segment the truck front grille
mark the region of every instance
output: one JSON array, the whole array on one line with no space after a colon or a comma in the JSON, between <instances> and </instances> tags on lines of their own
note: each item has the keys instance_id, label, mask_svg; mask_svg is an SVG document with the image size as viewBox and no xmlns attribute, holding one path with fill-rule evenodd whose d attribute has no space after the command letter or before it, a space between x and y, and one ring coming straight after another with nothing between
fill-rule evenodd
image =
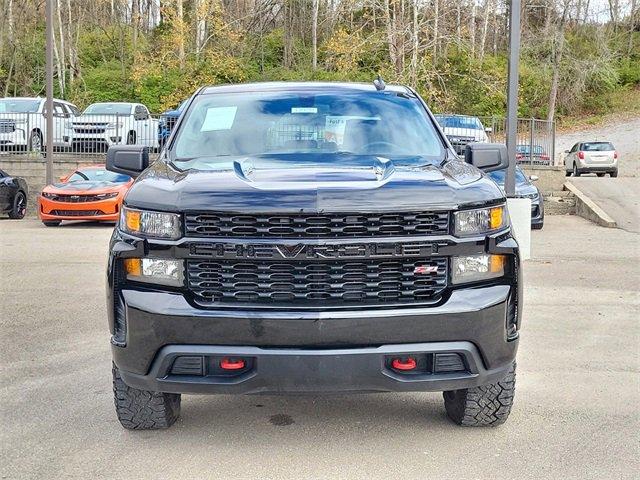
<instances>
[{"instance_id":1,"label":"truck front grille","mask_svg":"<svg viewBox=\"0 0 640 480\"><path fill-rule=\"evenodd\" d=\"M436 235L446 235L449 230L449 212L403 212L401 213L385 213L293 214L276 214L254 215L222 213L187 213L186 218L186 236L213 237L296 238L374 237Z\"/></svg>"},{"instance_id":2,"label":"truck front grille","mask_svg":"<svg viewBox=\"0 0 640 480\"><path fill-rule=\"evenodd\" d=\"M448 275L448 262L446 257L431 257L422 259L370 259L358 261L341 260L323 261L290 261L187 260L188 285L198 304L205 306L248 304L259 306L278 306L292 308L315 308L402 304L434 301L446 287Z\"/></svg>"}]
</instances>

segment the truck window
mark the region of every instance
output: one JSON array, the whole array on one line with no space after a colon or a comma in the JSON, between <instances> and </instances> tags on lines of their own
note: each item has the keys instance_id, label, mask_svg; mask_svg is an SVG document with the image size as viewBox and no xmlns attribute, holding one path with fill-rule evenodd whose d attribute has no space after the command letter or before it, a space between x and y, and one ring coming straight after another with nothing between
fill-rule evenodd
<instances>
[{"instance_id":1,"label":"truck window","mask_svg":"<svg viewBox=\"0 0 640 480\"><path fill-rule=\"evenodd\" d=\"M443 147L423 107L416 99L398 96L395 92L373 94L368 92L327 94L271 92L244 94L216 94L199 97L189 111L182 127L177 133L177 139L171 155L173 160L181 161L202 158L210 160L220 157L296 154L296 159L319 153L348 153L354 155L363 155L427 157L441 157Z\"/></svg>"}]
</instances>

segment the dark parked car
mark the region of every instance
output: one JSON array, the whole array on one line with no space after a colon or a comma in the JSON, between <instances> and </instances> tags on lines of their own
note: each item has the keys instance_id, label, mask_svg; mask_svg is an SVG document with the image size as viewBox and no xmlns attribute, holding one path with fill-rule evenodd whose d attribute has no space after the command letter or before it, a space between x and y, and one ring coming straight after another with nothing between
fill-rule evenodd
<instances>
[{"instance_id":1,"label":"dark parked car","mask_svg":"<svg viewBox=\"0 0 640 480\"><path fill-rule=\"evenodd\" d=\"M536 176L527 177L525 173L518 167L516 167L516 179L515 191L516 197L523 198L531 198L531 227L534 229L542 229L544 222L544 201L539 189L531 182L537 180ZM505 170L499 170L488 173L489 175L499 186L503 191L505 183Z\"/></svg>"},{"instance_id":2,"label":"dark parked car","mask_svg":"<svg viewBox=\"0 0 640 480\"><path fill-rule=\"evenodd\" d=\"M0 212L7 214L13 219L23 219L26 213L28 192L28 187L26 182L23 178L10 176L5 172L0 169Z\"/></svg>"},{"instance_id":3,"label":"dark parked car","mask_svg":"<svg viewBox=\"0 0 640 480\"><path fill-rule=\"evenodd\" d=\"M158 131L158 139L160 147L163 147L169 137L171 132L187 103L187 100L183 100L174 110L168 110L162 113L159 120Z\"/></svg>"},{"instance_id":4,"label":"dark parked car","mask_svg":"<svg viewBox=\"0 0 640 480\"><path fill-rule=\"evenodd\" d=\"M423 100L408 86L386 86L379 80L375 85L340 83L262 83L201 88L189 102L167 148L150 167L147 147L114 145L107 154L107 169L138 177L124 199L121 218L111 238L108 264L107 301L112 346L115 405L121 425L132 430L168 427L178 418L182 393L273 393L419 391L443 391L445 408L452 421L465 426L494 426L505 422L510 412L515 390L515 363L522 306L519 251L511 229L502 190L475 165L487 171L506 168L508 164L505 145L469 144L464 162L458 158Z\"/></svg>"},{"instance_id":5,"label":"dark parked car","mask_svg":"<svg viewBox=\"0 0 640 480\"><path fill-rule=\"evenodd\" d=\"M543 147L539 145L533 145L533 152L531 149L531 145L527 144L522 145L516 145L516 159L519 163L540 164L548 165L550 162L550 158L549 154L545 151Z\"/></svg>"}]
</instances>

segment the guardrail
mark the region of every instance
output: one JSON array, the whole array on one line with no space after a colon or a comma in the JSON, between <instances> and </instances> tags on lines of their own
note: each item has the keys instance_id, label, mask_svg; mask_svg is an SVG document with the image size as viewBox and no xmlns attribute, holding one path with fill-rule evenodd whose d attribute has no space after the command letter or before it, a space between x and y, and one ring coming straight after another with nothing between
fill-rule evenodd
<instances>
[{"instance_id":1,"label":"guardrail","mask_svg":"<svg viewBox=\"0 0 640 480\"><path fill-rule=\"evenodd\" d=\"M105 115L101 114L76 116L65 114L54 114L53 123L53 153L63 152L67 154L86 156L104 155L110 145L138 144L148 146L153 151L158 151L168 136L168 126L166 120L157 115ZM0 154L20 154L41 155L49 148L46 143L47 133L46 117L40 113L0 113Z\"/></svg>"}]
</instances>

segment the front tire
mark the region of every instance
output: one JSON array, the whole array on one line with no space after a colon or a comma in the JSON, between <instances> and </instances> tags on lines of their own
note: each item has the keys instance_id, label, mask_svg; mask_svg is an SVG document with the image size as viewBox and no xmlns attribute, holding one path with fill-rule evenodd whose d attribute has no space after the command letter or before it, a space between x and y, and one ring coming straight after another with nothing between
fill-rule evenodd
<instances>
[{"instance_id":1,"label":"front tire","mask_svg":"<svg viewBox=\"0 0 640 480\"><path fill-rule=\"evenodd\" d=\"M177 419L180 413L181 395L141 390L127 386L122 379L118 369L113 363L112 367L114 400L117 416L123 427L127 429L138 430L164 429L170 427Z\"/></svg>"},{"instance_id":2,"label":"front tire","mask_svg":"<svg viewBox=\"0 0 640 480\"><path fill-rule=\"evenodd\" d=\"M27 204L27 200L24 192L20 191L15 194L12 211L9 212L9 218L14 219L23 219L26 213Z\"/></svg>"},{"instance_id":3,"label":"front tire","mask_svg":"<svg viewBox=\"0 0 640 480\"><path fill-rule=\"evenodd\" d=\"M618 170L616 170L611 172L610 171L610 176L611 178L615 178L618 177Z\"/></svg>"},{"instance_id":4,"label":"front tire","mask_svg":"<svg viewBox=\"0 0 640 480\"><path fill-rule=\"evenodd\" d=\"M52 221L43 221L42 223L47 227L56 227L60 225L62 221L58 221L54 220Z\"/></svg>"},{"instance_id":5,"label":"front tire","mask_svg":"<svg viewBox=\"0 0 640 480\"><path fill-rule=\"evenodd\" d=\"M506 376L498 382L466 389L443 392L445 407L448 417L456 424L467 427L497 426L503 424L509 416L514 399L515 389L516 364L514 362Z\"/></svg>"}]
</instances>

